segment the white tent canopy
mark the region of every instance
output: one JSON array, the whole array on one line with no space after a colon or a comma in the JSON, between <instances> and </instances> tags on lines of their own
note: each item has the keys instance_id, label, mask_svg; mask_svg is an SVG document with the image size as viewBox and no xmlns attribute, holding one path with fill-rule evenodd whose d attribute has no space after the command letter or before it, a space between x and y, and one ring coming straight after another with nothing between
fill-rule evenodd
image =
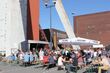
<instances>
[{"instance_id":1,"label":"white tent canopy","mask_svg":"<svg viewBox=\"0 0 110 73\"><path fill-rule=\"evenodd\" d=\"M99 41L88 39L77 37L78 38L65 39L61 39L59 40L59 44L65 44L78 45L83 46L84 45L86 46L91 45L89 46L95 45L99 45L100 43L100 41Z\"/></svg>"},{"instance_id":2,"label":"white tent canopy","mask_svg":"<svg viewBox=\"0 0 110 73\"><path fill-rule=\"evenodd\" d=\"M28 43L32 43L43 44L49 44L49 42L45 41L40 41L32 40L28 40Z\"/></svg>"},{"instance_id":3,"label":"white tent canopy","mask_svg":"<svg viewBox=\"0 0 110 73\"><path fill-rule=\"evenodd\" d=\"M102 44L98 44L100 45L94 45L91 47L96 48L104 48L104 45Z\"/></svg>"}]
</instances>

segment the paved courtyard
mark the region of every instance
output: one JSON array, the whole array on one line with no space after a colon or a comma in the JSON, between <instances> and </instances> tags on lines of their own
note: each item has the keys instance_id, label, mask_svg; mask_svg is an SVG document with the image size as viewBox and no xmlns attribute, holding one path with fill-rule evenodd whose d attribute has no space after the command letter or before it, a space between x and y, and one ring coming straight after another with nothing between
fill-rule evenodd
<instances>
[{"instance_id":1,"label":"paved courtyard","mask_svg":"<svg viewBox=\"0 0 110 73\"><path fill-rule=\"evenodd\" d=\"M66 71L62 70L58 71L57 68L58 67L52 68L48 70L42 67L41 67L38 65L31 66L27 67L22 67L16 64L12 64L0 63L0 73L66 73ZM82 70L77 73L82 73L83 70Z\"/></svg>"},{"instance_id":2,"label":"paved courtyard","mask_svg":"<svg viewBox=\"0 0 110 73\"><path fill-rule=\"evenodd\" d=\"M9 64L3 63L1 64L0 65L0 73L66 73L66 72L62 70L63 71L57 71L57 68L56 67L51 69L47 70L44 68L38 66L38 65L26 67L22 67L16 64Z\"/></svg>"}]
</instances>

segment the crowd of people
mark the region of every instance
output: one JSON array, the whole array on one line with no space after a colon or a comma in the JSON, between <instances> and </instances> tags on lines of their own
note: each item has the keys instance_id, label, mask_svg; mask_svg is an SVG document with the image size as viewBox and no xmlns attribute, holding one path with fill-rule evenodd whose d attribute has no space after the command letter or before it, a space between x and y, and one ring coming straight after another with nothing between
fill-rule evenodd
<instances>
[{"instance_id":1,"label":"crowd of people","mask_svg":"<svg viewBox=\"0 0 110 73\"><path fill-rule=\"evenodd\" d=\"M93 49L92 48L86 49L77 50L77 51L72 48L68 47L70 48L66 47L62 47L64 48L53 50L52 50L45 48L40 48L39 50L34 48L31 50L24 52L22 50L18 50L17 54L16 55L14 54L11 55L11 60L13 61L17 60L20 65L22 65L26 66L39 63L45 65L47 65L47 69L49 69L49 68L57 66L58 68L58 70L63 70L63 69L65 70L66 69L68 73L69 73L70 70L71 72L71 68L73 69L77 68L78 69L84 67L85 67L91 64L102 63L104 61L105 65L103 65L104 67L101 67L97 70L100 70L97 72L101 73L101 69L104 69L105 67L106 66L108 68L110 68L110 52L108 52L104 49L101 48ZM106 58L105 57L107 58L105 62L105 60L102 60ZM99 59L100 57L100 61L99 63ZM97 60L98 62L95 61ZM106 64L107 62L107 66Z\"/></svg>"}]
</instances>

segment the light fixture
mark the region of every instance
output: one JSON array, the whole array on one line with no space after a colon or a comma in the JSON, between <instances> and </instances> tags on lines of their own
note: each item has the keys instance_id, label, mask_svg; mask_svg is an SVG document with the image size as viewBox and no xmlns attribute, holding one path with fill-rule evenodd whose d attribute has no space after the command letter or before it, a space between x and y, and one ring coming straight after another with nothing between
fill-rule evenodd
<instances>
[{"instance_id":1,"label":"light fixture","mask_svg":"<svg viewBox=\"0 0 110 73\"><path fill-rule=\"evenodd\" d=\"M46 7L47 7L50 0L43 0ZM56 4L56 0L54 0L52 1L54 5Z\"/></svg>"},{"instance_id":2,"label":"light fixture","mask_svg":"<svg viewBox=\"0 0 110 73\"><path fill-rule=\"evenodd\" d=\"M48 6L48 4L49 0L43 0L46 7Z\"/></svg>"},{"instance_id":3,"label":"light fixture","mask_svg":"<svg viewBox=\"0 0 110 73\"><path fill-rule=\"evenodd\" d=\"M53 0L53 3L56 4L56 0Z\"/></svg>"}]
</instances>

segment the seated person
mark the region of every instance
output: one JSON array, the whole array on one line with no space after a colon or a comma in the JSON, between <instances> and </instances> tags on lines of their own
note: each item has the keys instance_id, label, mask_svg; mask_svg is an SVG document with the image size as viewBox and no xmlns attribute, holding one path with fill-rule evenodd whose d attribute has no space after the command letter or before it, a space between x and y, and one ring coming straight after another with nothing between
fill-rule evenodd
<instances>
[{"instance_id":1,"label":"seated person","mask_svg":"<svg viewBox=\"0 0 110 73\"><path fill-rule=\"evenodd\" d=\"M108 70L110 68L110 64L108 58L107 60L106 56L102 56L102 62L101 60L100 64L104 65L100 67L99 66L98 73L102 73L101 70Z\"/></svg>"},{"instance_id":2,"label":"seated person","mask_svg":"<svg viewBox=\"0 0 110 73\"><path fill-rule=\"evenodd\" d=\"M76 72L77 70L77 66L72 63L74 62L72 58L70 58L67 65L66 66L67 73L74 72L72 71Z\"/></svg>"},{"instance_id":3,"label":"seated person","mask_svg":"<svg viewBox=\"0 0 110 73\"><path fill-rule=\"evenodd\" d=\"M93 66L94 65L100 65L101 59L102 58L98 58L92 61Z\"/></svg>"},{"instance_id":4,"label":"seated person","mask_svg":"<svg viewBox=\"0 0 110 73\"><path fill-rule=\"evenodd\" d=\"M47 68L48 69L56 66L54 58L52 53L50 53L49 56L48 61L49 59L49 64Z\"/></svg>"},{"instance_id":5,"label":"seated person","mask_svg":"<svg viewBox=\"0 0 110 73\"><path fill-rule=\"evenodd\" d=\"M58 62L58 70L62 70L64 67L63 61L64 63L63 55L59 55Z\"/></svg>"}]
</instances>

